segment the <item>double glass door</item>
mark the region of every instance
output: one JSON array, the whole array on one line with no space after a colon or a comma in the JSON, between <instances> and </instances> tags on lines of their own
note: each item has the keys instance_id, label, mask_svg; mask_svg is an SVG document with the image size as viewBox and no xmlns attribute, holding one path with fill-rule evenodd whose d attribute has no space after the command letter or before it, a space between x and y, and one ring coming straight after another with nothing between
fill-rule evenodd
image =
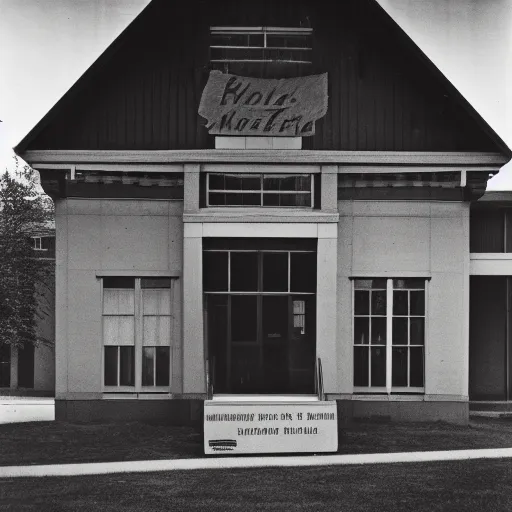
<instances>
[{"instance_id":1,"label":"double glass door","mask_svg":"<svg viewBox=\"0 0 512 512\"><path fill-rule=\"evenodd\" d=\"M314 371L316 347L315 339L316 327L316 253L312 251L204 251L204 272L214 273L211 277L206 276L204 281L205 293L206 333L208 342L208 355L215 393L264 394L298 394L314 392ZM227 267L227 283L220 283L223 266ZM244 291L238 288L253 288Z\"/></svg>"}]
</instances>

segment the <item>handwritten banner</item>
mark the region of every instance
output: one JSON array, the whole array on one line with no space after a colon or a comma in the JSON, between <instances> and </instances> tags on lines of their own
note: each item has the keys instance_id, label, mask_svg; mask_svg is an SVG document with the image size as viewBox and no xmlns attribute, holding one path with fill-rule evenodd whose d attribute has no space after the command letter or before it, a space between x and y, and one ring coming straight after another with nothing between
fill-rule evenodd
<instances>
[{"instance_id":1,"label":"handwritten banner","mask_svg":"<svg viewBox=\"0 0 512 512\"><path fill-rule=\"evenodd\" d=\"M206 401L204 405L204 446L205 454L222 454L230 455L240 453L316 453L337 451L338 442L337 410L335 401L312 402L308 404L269 402L265 403L229 402Z\"/></svg>"},{"instance_id":2,"label":"handwritten banner","mask_svg":"<svg viewBox=\"0 0 512 512\"><path fill-rule=\"evenodd\" d=\"M287 79L261 79L220 73L220 71L211 71L200 102L199 114L208 120L207 127L210 134L221 135L262 136L314 136L315 121L325 115L328 101L327 86L327 73Z\"/></svg>"}]
</instances>

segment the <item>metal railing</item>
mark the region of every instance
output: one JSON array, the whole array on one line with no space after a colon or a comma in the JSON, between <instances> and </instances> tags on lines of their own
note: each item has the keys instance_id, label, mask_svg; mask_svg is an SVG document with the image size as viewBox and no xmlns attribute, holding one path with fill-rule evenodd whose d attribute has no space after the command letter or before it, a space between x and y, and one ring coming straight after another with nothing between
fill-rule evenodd
<instances>
[{"instance_id":1,"label":"metal railing","mask_svg":"<svg viewBox=\"0 0 512 512\"><path fill-rule=\"evenodd\" d=\"M215 357L213 357L212 363L210 366L210 361L207 359L205 359L205 374L206 390L207 400L211 400L213 398L215 378Z\"/></svg>"},{"instance_id":2,"label":"metal railing","mask_svg":"<svg viewBox=\"0 0 512 512\"><path fill-rule=\"evenodd\" d=\"M315 369L315 392L317 396L320 401L324 401L325 399L324 389L323 382L323 374L321 358L317 358Z\"/></svg>"}]
</instances>

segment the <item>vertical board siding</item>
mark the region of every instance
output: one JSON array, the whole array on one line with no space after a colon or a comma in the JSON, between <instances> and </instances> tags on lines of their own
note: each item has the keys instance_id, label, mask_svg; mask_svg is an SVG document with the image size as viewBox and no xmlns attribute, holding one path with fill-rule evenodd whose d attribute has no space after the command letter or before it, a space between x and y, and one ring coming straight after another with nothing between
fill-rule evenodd
<instances>
[{"instance_id":1,"label":"vertical board siding","mask_svg":"<svg viewBox=\"0 0 512 512\"><path fill-rule=\"evenodd\" d=\"M472 150L493 151L497 148L462 108L449 95L444 84L417 56L411 45L381 11L374 0L346 0L342 3L323 0L279 0L254 3L231 0L191 0L176 7L166 0L155 0L128 29L120 47L89 80L77 85L77 93L29 145L28 149L123 149L127 150L176 149L205 149L214 147L213 137L207 134L204 121L197 113L200 98L209 74L209 27L215 25L313 27L312 66L297 67L296 74L329 73L329 107L326 116L316 123L316 134L303 140L304 149L347 150L383 150L414 151Z\"/></svg>"},{"instance_id":2,"label":"vertical board siding","mask_svg":"<svg viewBox=\"0 0 512 512\"><path fill-rule=\"evenodd\" d=\"M470 214L470 253L501 253L505 252L504 227L504 210L499 209L495 210L473 209Z\"/></svg>"},{"instance_id":3,"label":"vertical board siding","mask_svg":"<svg viewBox=\"0 0 512 512\"><path fill-rule=\"evenodd\" d=\"M470 330L469 353L469 400L506 400L506 300L506 276L470 276Z\"/></svg>"}]
</instances>

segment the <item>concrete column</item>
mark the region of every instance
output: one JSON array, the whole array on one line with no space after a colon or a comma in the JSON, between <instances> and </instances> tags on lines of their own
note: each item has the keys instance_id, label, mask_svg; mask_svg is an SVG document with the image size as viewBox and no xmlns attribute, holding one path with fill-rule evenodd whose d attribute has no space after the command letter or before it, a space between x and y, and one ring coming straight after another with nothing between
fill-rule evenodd
<instances>
[{"instance_id":1,"label":"concrete column","mask_svg":"<svg viewBox=\"0 0 512 512\"><path fill-rule=\"evenodd\" d=\"M324 389L325 393L339 393L337 355L337 238L338 228L337 224L318 224L317 266L317 356L322 360Z\"/></svg>"},{"instance_id":2,"label":"concrete column","mask_svg":"<svg viewBox=\"0 0 512 512\"><path fill-rule=\"evenodd\" d=\"M68 391L68 277L68 230L67 207L67 199L55 201L56 219L56 279L55 312L55 388L56 398L65 398Z\"/></svg>"},{"instance_id":3,"label":"concrete column","mask_svg":"<svg viewBox=\"0 0 512 512\"><path fill-rule=\"evenodd\" d=\"M18 348L11 345L10 356L10 389L18 389Z\"/></svg>"},{"instance_id":4,"label":"concrete column","mask_svg":"<svg viewBox=\"0 0 512 512\"><path fill-rule=\"evenodd\" d=\"M206 392L204 359L205 355L204 342L203 319L202 261L202 223L184 223L183 265L183 389L183 395L189 395L202 394Z\"/></svg>"},{"instance_id":5,"label":"concrete column","mask_svg":"<svg viewBox=\"0 0 512 512\"><path fill-rule=\"evenodd\" d=\"M464 252L463 256L464 260L463 267L463 327L462 331L464 352L463 355L463 392L465 397L469 397L469 335L470 313L470 273L469 275L470 265L469 240L470 234L470 204L465 204L462 210L462 220L464 235ZM507 381L507 387L510 385Z\"/></svg>"},{"instance_id":6,"label":"concrete column","mask_svg":"<svg viewBox=\"0 0 512 512\"><path fill-rule=\"evenodd\" d=\"M184 164L184 201L183 208L184 212L196 212L199 210L200 182L200 164Z\"/></svg>"},{"instance_id":7,"label":"concrete column","mask_svg":"<svg viewBox=\"0 0 512 512\"><path fill-rule=\"evenodd\" d=\"M338 212L338 197L337 199L338 192L337 188L338 184L338 170L336 165L325 165L321 167L321 210L327 212Z\"/></svg>"}]
</instances>

